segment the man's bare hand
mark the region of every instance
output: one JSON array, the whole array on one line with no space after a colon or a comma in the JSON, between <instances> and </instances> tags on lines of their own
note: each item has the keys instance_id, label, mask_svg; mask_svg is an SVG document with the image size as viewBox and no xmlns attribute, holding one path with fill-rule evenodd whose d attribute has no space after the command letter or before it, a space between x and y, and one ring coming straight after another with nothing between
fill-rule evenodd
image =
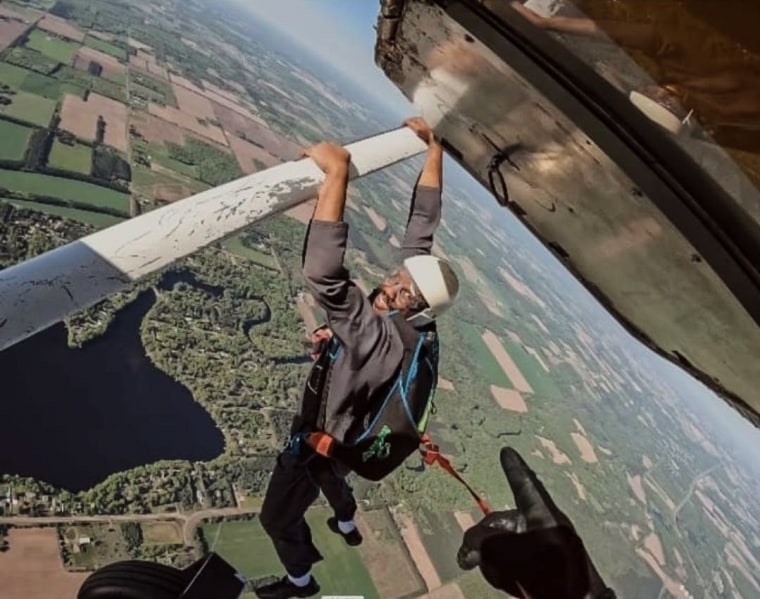
<instances>
[{"instance_id":1,"label":"man's bare hand","mask_svg":"<svg viewBox=\"0 0 760 599\"><path fill-rule=\"evenodd\" d=\"M330 142L320 142L320 143L304 149L302 155L311 158L323 172L327 174L347 172L351 157L349 152L343 147L337 144Z\"/></svg>"},{"instance_id":2,"label":"man's bare hand","mask_svg":"<svg viewBox=\"0 0 760 599\"><path fill-rule=\"evenodd\" d=\"M431 144L435 139L433 130L422 117L412 117L404 121L404 125L408 127L417 134L417 136L427 144Z\"/></svg>"}]
</instances>

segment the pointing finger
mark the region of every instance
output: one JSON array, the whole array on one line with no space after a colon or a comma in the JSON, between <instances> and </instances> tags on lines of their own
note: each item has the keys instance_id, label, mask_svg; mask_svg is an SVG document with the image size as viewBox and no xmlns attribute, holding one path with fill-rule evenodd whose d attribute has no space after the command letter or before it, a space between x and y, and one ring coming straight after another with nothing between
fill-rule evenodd
<instances>
[{"instance_id":1,"label":"pointing finger","mask_svg":"<svg viewBox=\"0 0 760 599\"><path fill-rule=\"evenodd\" d=\"M545 528L560 525L570 525L569 521L555 503L542 483L516 450L506 446L500 453L500 459L503 470L514 496L517 508L526 517L528 529Z\"/></svg>"}]
</instances>

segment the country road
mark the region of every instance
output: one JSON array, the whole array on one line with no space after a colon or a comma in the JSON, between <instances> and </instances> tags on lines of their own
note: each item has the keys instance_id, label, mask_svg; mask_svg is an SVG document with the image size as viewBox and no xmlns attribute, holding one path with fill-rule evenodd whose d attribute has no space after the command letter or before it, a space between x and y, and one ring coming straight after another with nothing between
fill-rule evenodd
<instances>
[{"instance_id":1,"label":"country road","mask_svg":"<svg viewBox=\"0 0 760 599\"><path fill-rule=\"evenodd\" d=\"M63 524L109 522L144 522L172 520L182 523L183 540L186 545L191 545L193 532L202 520L210 518L240 515L251 515L259 512L259 508L219 508L200 511L188 514L177 513L143 514L109 515L87 516L52 516L40 517L20 516L0 517L0 524L19 526L34 526L50 524Z\"/></svg>"}]
</instances>

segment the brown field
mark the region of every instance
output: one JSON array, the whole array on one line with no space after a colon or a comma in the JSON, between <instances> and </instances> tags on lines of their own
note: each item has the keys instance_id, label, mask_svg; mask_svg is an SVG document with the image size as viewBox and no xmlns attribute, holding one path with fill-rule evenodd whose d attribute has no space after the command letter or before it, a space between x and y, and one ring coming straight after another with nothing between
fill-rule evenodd
<instances>
[{"instance_id":1,"label":"brown field","mask_svg":"<svg viewBox=\"0 0 760 599\"><path fill-rule=\"evenodd\" d=\"M550 368L544 361L541 355L533 348L529 346L524 346L525 351L529 354L534 357L539 364L546 372L550 372Z\"/></svg>"},{"instance_id":2,"label":"brown field","mask_svg":"<svg viewBox=\"0 0 760 599\"><path fill-rule=\"evenodd\" d=\"M370 218L374 226L380 231L384 231L387 226L387 221L373 209L367 206L364 206L364 210Z\"/></svg>"},{"instance_id":3,"label":"brown field","mask_svg":"<svg viewBox=\"0 0 760 599\"><path fill-rule=\"evenodd\" d=\"M633 477L629 474L627 474L627 478L629 486L637 499L646 505L646 494L642 483L642 479L640 475L633 476Z\"/></svg>"},{"instance_id":4,"label":"brown field","mask_svg":"<svg viewBox=\"0 0 760 599\"><path fill-rule=\"evenodd\" d=\"M228 131L227 136L230 148L234 154L242 171L246 174L251 174L258 171L253 160L261 161L268 168L276 165L280 163L279 159L271 154L249 142L244 140Z\"/></svg>"},{"instance_id":5,"label":"brown field","mask_svg":"<svg viewBox=\"0 0 760 599\"><path fill-rule=\"evenodd\" d=\"M144 540L147 544L180 544L183 542L180 528L177 522L161 521L155 522L146 522L141 524Z\"/></svg>"},{"instance_id":6,"label":"brown field","mask_svg":"<svg viewBox=\"0 0 760 599\"><path fill-rule=\"evenodd\" d=\"M571 436L577 447L581 455L581 459L588 463L597 463L598 460L592 445L585 436L575 432L572 432Z\"/></svg>"},{"instance_id":7,"label":"brown field","mask_svg":"<svg viewBox=\"0 0 760 599\"><path fill-rule=\"evenodd\" d=\"M44 18L38 22L38 28L61 36L74 41L81 42L84 40L85 34L81 31L66 21L62 19L49 14L46 14Z\"/></svg>"},{"instance_id":8,"label":"brown field","mask_svg":"<svg viewBox=\"0 0 760 599\"><path fill-rule=\"evenodd\" d=\"M0 587L3 599L74 599L81 584L89 573L69 573L64 568L59 554L57 533L55 528L11 528L8 533L9 551L0 554Z\"/></svg>"},{"instance_id":9,"label":"brown field","mask_svg":"<svg viewBox=\"0 0 760 599\"><path fill-rule=\"evenodd\" d=\"M203 125L193 116L172 107L166 106L160 106L151 102L149 105L149 112L153 115L175 124L185 129L219 144L227 148L227 141L223 132L220 128L212 125Z\"/></svg>"},{"instance_id":10,"label":"brown field","mask_svg":"<svg viewBox=\"0 0 760 599\"><path fill-rule=\"evenodd\" d=\"M419 599L467 599L456 582L451 582L444 586L438 588L420 597Z\"/></svg>"},{"instance_id":11,"label":"brown field","mask_svg":"<svg viewBox=\"0 0 760 599\"><path fill-rule=\"evenodd\" d=\"M532 301L543 309L546 309L546 304L525 284L506 270L506 269L500 267L499 269L502 276L505 280L513 289L515 291L521 295Z\"/></svg>"},{"instance_id":12,"label":"brown field","mask_svg":"<svg viewBox=\"0 0 760 599\"><path fill-rule=\"evenodd\" d=\"M221 88L206 80L202 80L205 91L204 93L210 93L227 98L230 102L238 103L238 96L232 92ZM240 93L244 93L245 89L238 84L228 83L231 87L235 87ZM212 75L219 76L219 74L215 72L211 72ZM214 71L212 68L210 71Z\"/></svg>"},{"instance_id":13,"label":"brown field","mask_svg":"<svg viewBox=\"0 0 760 599\"><path fill-rule=\"evenodd\" d=\"M113 34L94 30L89 30L88 33L93 37L100 39L104 41L112 41L115 37Z\"/></svg>"},{"instance_id":14,"label":"brown field","mask_svg":"<svg viewBox=\"0 0 760 599\"><path fill-rule=\"evenodd\" d=\"M515 388L522 393L533 394L533 390L519 369L494 333L487 329L482 336L483 340Z\"/></svg>"},{"instance_id":15,"label":"brown field","mask_svg":"<svg viewBox=\"0 0 760 599\"><path fill-rule=\"evenodd\" d=\"M267 152L284 161L296 159L300 156L301 147L291 141L286 139L259 123L249 118L245 118L236 112L219 104L214 104L214 112L225 131L229 132L230 137L236 137L238 132L244 133L248 138L261 145Z\"/></svg>"},{"instance_id":16,"label":"brown field","mask_svg":"<svg viewBox=\"0 0 760 599\"><path fill-rule=\"evenodd\" d=\"M170 80L174 86L172 87L180 86L197 94L202 95L206 92L191 81L181 76L171 72L170 76Z\"/></svg>"},{"instance_id":17,"label":"brown field","mask_svg":"<svg viewBox=\"0 0 760 599\"><path fill-rule=\"evenodd\" d=\"M397 599L415 594L422 590L422 581L401 545L400 539L396 538L395 524L386 509L357 513L356 521L364 537L364 542L357 548L367 568L380 597L391 599Z\"/></svg>"},{"instance_id":18,"label":"brown field","mask_svg":"<svg viewBox=\"0 0 760 599\"><path fill-rule=\"evenodd\" d=\"M95 93L90 93L87 101L70 94L65 95L61 113L61 129L66 130L83 139L93 141L96 137L98 115L102 115L106 123L104 143L126 153L128 152L127 120L128 110L126 105Z\"/></svg>"},{"instance_id":19,"label":"brown field","mask_svg":"<svg viewBox=\"0 0 760 599\"><path fill-rule=\"evenodd\" d=\"M4 50L16 41L30 26L22 22L9 20L10 21L0 21L0 51Z\"/></svg>"},{"instance_id":20,"label":"brown field","mask_svg":"<svg viewBox=\"0 0 760 599\"><path fill-rule=\"evenodd\" d=\"M129 55L129 65L140 69L148 73L150 72L148 64L146 60L135 55Z\"/></svg>"},{"instance_id":21,"label":"brown field","mask_svg":"<svg viewBox=\"0 0 760 599\"><path fill-rule=\"evenodd\" d=\"M9 19L13 19L19 21L25 22L29 22L26 17L9 8L6 4L0 4L0 16Z\"/></svg>"},{"instance_id":22,"label":"brown field","mask_svg":"<svg viewBox=\"0 0 760 599\"><path fill-rule=\"evenodd\" d=\"M153 186L152 197L155 202L165 204L181 200L193 195L194 191L191 187L180 184L179 183L175 184L157 184Z\"/></svg>"},{"instance_id":23,"label":"brown field","mask_svg":"<svg viewBox=\"0 0 760 599\"><path fill-rule=\"evenodd\" d=\"M131 46L139 50L149 51L152 50L152 47L132 38L129 38L128 43Z\"/></svg>"},{"instance_id":24,"label":"brown field","mask_svg":"<svg viewBox=\"0 0 760 599\"><path fill-rule=\"evenodd\" d=\"M446 379L439 376L437 383L437 388L448 391L455 391L454 384L450 381Z\"/></svg>"},{"instance_id":25,"label":"brown field","mask_svg":"<svg viewBox=\"0 0 760 599\"><path fill-rule=\"evenodd\" d=\"M91 61L99 63L103 68L102 77L108 79L115 80L125 73L126 67L113 57L107 54L86 46L82 46L78 51L75 58L74 67L81 70L86 71Z\"/></svg>"},{"instance_id":26,"label":"brown field","mask_svg":"<svg viewBox=\"0 0 760 599\"><path fill-rule=\"evenodd\" d=\"M400 248L401 247L401 243L395 235L391 235L389 239L389 243L394 247L396 248Z\"/></svg>"},{"instance_id":27,"label":"brown field","mask_svg":"<svg viewBox=\"0 0 760 599\"><path fill-rule=\"evenodd\" d=\"M669 593L677 599L688 599L688 597L683 590L681 590L679 582L671 578L662 569L658 563L656 558L648 551L637 547L636 552L647 564L661 580Z\"/></svg>"},{"instance_id":28,"label":"brown field","mask_svg":"<svg viewBox=\"0 0 760 599\"><path fill-rule=\"evenodd\" d=\"M569 457L557 447L554 441L545 438L537 435L535 435L543 447L548 450L552 457L552 461L556 464L560 465L563 464L570 464L572 463Z\"/></svg>"},{"instance_id":29,"label":"brown field","mask_svg":"<svg viewBox=\"0 0 760 599\"><path fill-rule=\"evenodd\" d=\"M202 95L188 89L173 82L172 87L180 110L187 113L202 119L213 120L216 118L211 102Z\"/></svg>"},{"instance_id":30,"label":"brown field","mask_svg":"<svg viewBox=\"0 0 760 599\"><path fill-rule=\"evenodd\" d=\"M530 455L543 459L545 459L545 457L541 451L540 449L536 449L530 453L532 454Z\"/></svg>"},{"instance_id":31,"label":"brown field","mask_svg":"<svg viewBox=\"0 0 760 599\"><path fill-rule=\"evenodd\" d=\"M656 493L660 498L667 506L670 510L674 510L676 506L674 502L666 492L654 481L648 476L644 478L646 486Z\"/></svg>"},{"instance_id":32,"label":"brown field","mask_svg":"<svg viewBox=\"0 0 760 599\"><path fill-rule=\"evenodd\" d=\"M454 516L461 528L464 533L475 525L475 520L469 512L455 511Z\"/></svg>"},{"instance_id":33,"label":"brown field","mask_svg":"<svg viewBox=\"0 0 760 599\"><path fill-rule=\"evenodd\" d=\"M132 111L130 117L130 123L147 141L160 143L169 142L181 145L185 143L185 132L179 126L142 111Z\"/></svg>"},{"instance_id":34,"label":"brown field","mask_svg":"<svg viewBox=\"0 0 760 599\"><path fill-rule=\"evenodd\" d=\"M441 580L423 544L413 519L409 516L398 511L392 511L393 515L400 532L416 566L428 589L435 589L441 586Z\"/></svg>"},{"instance_id":35,"label":"brown field","mask_svg":"<svg viewBox=\"0 0 760 599\"><path fill-rule=\"evenodd\" d=\"M652 532L644 540L644 544L646 548L655 558L660 566L665 566L666 561L662 545L658 535Z\"/></svg>"},{"instance_id":36,"label":"brown field","mask_svg":"<svg viewBox=\"0 0 760 599\"><path fill-rule=\"evenodd\" d=\"M579 497L582 501L586 501L586 492L585 488L580 481L576 473L566 474L573 484Z\"/></svg>"},{"instance_id":37,"label":"brown field","mask_svg":"<svg viewBox=\"0 0 760 599\"><path fill-rule=\"evenodd\" d=\"M526 413L528 410L526 403L520 392L514 389L511 389L490 385L490 390L492 395L500 407L504 409L520 413Z\"/></svg>"}]
</instances>

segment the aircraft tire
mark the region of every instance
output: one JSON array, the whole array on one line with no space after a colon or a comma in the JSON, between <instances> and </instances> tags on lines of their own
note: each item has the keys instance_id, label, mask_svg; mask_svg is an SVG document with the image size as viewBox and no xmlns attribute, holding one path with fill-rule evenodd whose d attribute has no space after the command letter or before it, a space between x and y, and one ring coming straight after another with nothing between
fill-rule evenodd
<instances>
[{"instance_id":1,"label":"aircraft tire","mask_svg":"<svg viewBox=\"0 0 760 599\"><path fill-rule=\"evenodd\" d=\"M83 583L76 599L178 599L190 581L191 575L175 568L152 562L133 560L128 560L111 564L100 569L90 575Z\"/></svg>"}]
</instances>

